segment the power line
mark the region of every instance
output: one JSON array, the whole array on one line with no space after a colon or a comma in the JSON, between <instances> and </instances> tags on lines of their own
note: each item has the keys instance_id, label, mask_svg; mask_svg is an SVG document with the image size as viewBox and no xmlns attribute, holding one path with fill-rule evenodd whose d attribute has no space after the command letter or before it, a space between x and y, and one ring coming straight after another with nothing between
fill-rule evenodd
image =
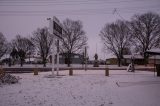
<instances>
[{"instance_id":1,"label":"power line","mask_svg":"<svg viewBox=\"0 0 160 106\"><path fill-rule=\"evenodd\" d=\"M67 15L91 15L106 14L112 14L112 12L110 11L89 11L85 10L87 11L67 11L69 12L63 11L58 11L60 12L56 11L0 11L0 15L2 16L3 15L37 15L41 14L45 15L49 14L48 15L52 14ZM122 13L135 13L135 12L127 10L126 11L122 11ZM117 12L117 9L116 12L118 16L119 14L119 17L123 17ZM160 10L160 9L157 9L157 11ZM143 12L142 10L141 12Z\"/></svg>"},{"instance_id":2,"label":"power line","mask_svg":"<svg viewBox=\"0 0 160 106\"><path fill-rule=\"evenodd\" d=\"M92 9L86 9L70 10L53 10L53 11L51 10L47 11L49 10L43 11L26 11L26 8L24 12L22 7L21 11L12 10L10 11L0 11L0 14L1 16L6 15L49 15L53 13L55 14L66 15L64 14L68 15L67 14L73 15L77 14L78 15L89 15L104 14L111 14L111 10L112 12L115 7L111 8L102 8L104 6L101 6L101 8ZM149 9L152 10L156 10L156 11L160 9L158 4L154 5L144 6L126 7L122 7L118 8L120 10L124 13L134 13L138 11L139 12L148 11ZM119 15L120 18L121 16L117 11L117 9L115 9L115 14L116 12L118 16ZM138 1L145 1L143 0L135 0ZM36 0L37 3L37 1L43 1L41 0ZM86 1L84 1L89 3L89 0ZM0 4L1 2L2 1L4 0L0 0ZM123 2L126 2L126 0L122 0L124 1ZM38 6L40 5L36 4L34 4ZM10 0L5 0L8 1L12 1ZM92 1L96 1L98 0L94 0ZM105 0L101 0L99 1L103 1ZM129 1L127 0L127 2L131 2ZM59 1L55 1L53 2L57 2ZM81 1L77 1L77 3L79 2ZM118 1L118 2L122 2L122 1ZM24 6L26 5L22 5L20 6ZM15 1L20 1L18 0L17 0ZM50 1L48 0L47 0L45 1ZM72 1L71 1L69 2L74 2ZM3 4L2 4L3 6L5 5ZM34 0L32 0L34 1L36 1ZM3 8L2 10L4 10ZM0 5L1 7L1 4Z\"/></svg>"},{"instance_id":3,"label":"power line","mask_svg":"<svg viewBox=\"0 0 160 106\"><path fill-rule=\"evenodd\" d=\"M154 9L158 8L159 9L160 8L158 4L154 5L144 6L137 6L123 7L119 7L119 9L124 10L136 10L139 9L137 10L142 9ZM92 8L86 9L82 9L68 10L70 9L66 10L67 9L61 10L55 10L58 11L98 11L96 10L101 11L106 10L104 11L109 10L113 10L113 8L116 9L114 7L112 8L105 8L107 7L103 8L103 6L100 7L102 8ZM14 12L14 10L12 10L10 11ZM46 12L45 10L44 12ZM23 12L23 11L22 10L22 12ZM36 12L37 12L37 11L36 10Z\"/></svg>"},{"instance_id":4,"label":"power line","mask_svg":"<svg viewBox=\"0 0 160 106\"><path fill-rule=\"evenodd\" d=\"M68 12L102 12L106 11L104 12L109 11L113 11L113 8L100 8L96 9L85 9L71 10L59 10L47 11L49 10L43 11L33 11L35 10L31 11L22 11L24 10L19 11L15 10L7 11L0 11L0 13L42 13L57 12L61 12L59 13ZM127 7L122 8L118 8L119 10L126 11L134 11L141 10L142 11L146 9L148 10L149 9L160 9L160 8L158 8L155 6L151 7L131 7L127 8ZM117 8L114 8L114 12L117 12Z\"/></svg>"},{"instance_id":5,"label":"power line","mask_svg":"<svg viewBox=\"0 0 160 106\"><path fill-rule=\"evenodd\" d=\"M59 15L92 15L105 14L112 14L109 12L77 12L79 13L75 12L65 13L66 12L62 13L48 12L26 12L28 13L22 12L18 12L14 13L11 12L7 13L0 13L1 16L5 16L8 15L6 16L14 15L18 16L16 15L21 15L25 16L23 15L28 16L38 16L51 15L53 14L56 15L54 14Z\"/></svg>"},{"instance_id":6,"label":"power line","mask_svg":"<svg viewBox=\"0 0 160 106\"><path fill-rule=\"evenodd\" d=\"M35 0L31 1L14 1L6 0L2 2L1 0L0 3L1 3L0 6L47 6L62 5L77 5L75 4L79 5L84 4L82 5L89 4L110 4L111 2L111 4L115 3L113 4L117 3L115 4L120 3L131 3L138 2L147 1L145 0L138 0L134 1L126 0L121 1L123 0L119 1L110 1L98 0L100 1L95 0L89 1L91 0L83 1L40 1L42 0L38 1L40 0L36 1Z\"/></svg>"},{"instance_id":7,"label":"power line","mask_svg":"<svg viewBox=\"0 0 160 106\"><path fill-rule=\"evenodd\" d=\"M145 9L145 8L148 9L159 8L159 4L155 4L157 5L146 6L132 7L125 7L123 8L121 7L118 9L122 10L120 9L124 10L122 9L131 10L133 9L134 10ZM143 0L129 1L128 0L118 1L107 1L107 2L103 0L99 0L100 2L98 3L103 4L105 4L103 2L109 3L113 3L126 2L136 2L139 1L137 2L141 1L145 1ZM39 4L32 4L28 5L24 4L15 5L5 4L0 4L0 6L45 6L42 4L43 5ZM79 1L63 1L66 2L81 3L82 1L81 2ZM100 10L99 8L99 11L102 11L111 10L107 8L104 8L104 10L102 9ZM80 10L83 11L95 11L92 9L88 9L86 10ZM83 2L85 1L82 2L87 3L92 3L90 2L89 1L91 0L86 0L88 1ZM46 6L49 5L53 5L51 4L45 4ZM10 0L5 0L5 3L7 1L12 1ZM92 1L96 2L95 1L97 2L97 0L93 0L91 1L94 2ZM58 1L52 1L53 2L58 3ZM39 1L43 1L41 0L36 0L36 2ZM50 1L52 0L46 0L45 2L48 3L46 1ZM29 1L28 3L32 3L31 2L30 0ZM59 5L65 5L63 3ZM114 7L110 9L113 10L113 8L116 8ZM35 0L31 1L33 2L34 1L35 3ZM16 0L14 1L18 1L20 0ZM25 2L27 1L23 1L23 3ZM0 0L0 1L4 1L2 0ZM55 5L57 4L52 4ZM7 2L9 3L11 2ZM102 5L101 7L103 7ZM77 11L79 11L78 9Z\"/></svg>"},{"instance_id":8,"label":"power line","mask_svg":"<svg viewBox=\"0 0 160 106\"><path fill-rule=\"evenodd\" d=\"M46 12L42 13L43 12L37 13L33 13L35 12L29 13L31 12L26 13L20 12L22 13L0 13L0 16L51 16L56 15L57 16L72 15L103 15L112 14L112 12L86 12L82 13L84 12L78 13L74 12L66 13L60 13L50 12L44 13ZM127 14L125 13L129 14L133 14L133 12L128 12L130 11L126 12L123 12L123 14ZM144 13L142 12L137 12L140 13Z\"/></svg>"},{"instance_id":9,"label":"power line","mask_svg":"<svg viewBox=\"0 0 160 106\"><path fill-rule=\"evenodd\" d=\"M88 3L95 2L100 2L113 3L128 2L135 2L146 1L148 0L133 0L135 1L131 0L127 0L113 1L99 0L79 0L81 1L70 0L66 1L66 0L65 1L63 0L59 1L61 0L56 1L50 0L26 0L28 1L24 0L0 0L1 3L85 3L90 2Z\"/></svg>"},{"instance_id":10,"label":"power line","mask_svg":"<svg viewBox=\"0 0 160 106\"><path fill-rule=\"evenodd\" d=\"M111 8L103 8L101 9L86 9L72 10L60 10L46 11L48 10L44 11L22 11L24 10L20 11L0 11L0 13L48 13L55 12L60 13L73 12L77 12L75 13L79 12L77 13L86 12L100 12L113 11L113 9ZM139 8L134 9L129 9L128 7L127 11L126 8L118 8L122 10L122 11L126 11L129 12L130 11L134 11L135 9L135 11ZM114 8L114 13L118 12L117 11L117 8ZM160 9L160 8L152 8L155 9ZM142 10L144 10L144 8L140 8Z\"/></svg>"}]
</instances>

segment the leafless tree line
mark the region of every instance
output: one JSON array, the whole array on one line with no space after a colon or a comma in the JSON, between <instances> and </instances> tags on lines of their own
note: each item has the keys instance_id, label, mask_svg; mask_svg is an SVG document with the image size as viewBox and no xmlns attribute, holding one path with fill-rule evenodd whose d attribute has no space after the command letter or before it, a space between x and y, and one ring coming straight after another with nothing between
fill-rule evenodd
<instances>
[{"instance_id":1,"label":"leafless tree line","mask_svg":"<svg viewBox=\"0 0 160 106\"><path fill-rule=\"evenodd\" d=\"M118 62L119 67L124 54L128 54L131 53L131 49L135 49L135 52L139 52L144 56L145 60L147 57L143 54L146 50L154 48L159 48L160 46L160 16L157 14L152 12L148 12L143 14L135 15L131 18L131 21L119 20L115 22L106 24L102 29L100 33L100 36L104 44L105 49L111 51L116 57L117 55ZM46 66L47 59L49 56L51 52L51 46L53 42L53 36L49 33L48 28L44 27L45 28L39 28L32 33L34 34L30 37L23 37L20 35L18 35L10 42L8 44L6 39L2 33L0 33L0 58L6 53L10 54L10 59L11 57L13 61L19 60L22 66L25 58L30 55L37 51L40 55L42 59L44 66ZM60 51L61 53L65 53L66 55L68 66L71 64L71 54L74 53L82 53L84 48L87 44L87 38L84 30L83 29L83 25L81 21L76 21L68 19L67 19L63 21L62 25L65 31L62 35L62 37L60 40Z\"/></svg>"},{"instance_id":2,"label":"leafless tree line","mask_svg":"<svg viewBox=\"0 0 160 106\"><path fill-rule=\"evenodd\" d=\"M117 57L118 61L118 65L120 66L122 58L125 53L129 53L134 50L136 52L137 52L141 53L144 57L144 60L148 59L147 58L144 54L145 51L154 48L160 48L160 16L157 14L152 12L148 12L148 13L134 15L131 19L131 21L119 20L118 20L115 22L107 24L103 27L100 33L100 36L104 44L104 47L111 52ZM130 49L134 49L132 50Z\"/></svg>"},{"instance_id":3,"label":"leafless tree line","mask_svg":"<svg viewBox=\"0 0 160 106\"><path fill-rule=\"evenodd\" d=\"M20 62L22 67L23 65L23 63L27 55L28 56L36 52L41 55L40 56L42 60L44 67L46 66L47 60L49 57L51 53L51 46L55 37L52 36L54 35L49 33L49 29L46 27L42 28L39 28L33 32L32 36L30 37L22 37L21 35L17 35L10 43L7 43L6 39L2 33L0 33L0 59L8 50L8 54L10 54L10 58L6 61L11 65L11 58L13 62L13 65L18 59ZM65 31L63 34L61 39L60 40L60 47L61 53L65 53L68 61L68 66L70 66L72 60L71 59L71 54L74 53L82 53L83 50L85 45L87 45L87 38L83 29L83 25L81 21L78 20L76 21L70 19L66 19L65 21L64 19L62 26Z\"/></svg>"}]
</instances>

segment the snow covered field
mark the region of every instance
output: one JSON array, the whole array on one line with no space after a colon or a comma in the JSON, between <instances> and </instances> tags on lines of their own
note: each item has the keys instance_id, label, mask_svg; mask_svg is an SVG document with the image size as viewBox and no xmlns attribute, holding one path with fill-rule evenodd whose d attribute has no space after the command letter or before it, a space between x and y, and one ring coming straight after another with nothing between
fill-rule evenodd
<instances>
[{"instance_id":1,"label":"snow covered field","mask_svg":"<svg viewBox=\"0 0 160 106\"><path fill-rule=\"evenodd\" d=\"M137 71L134 73L121 70L110 70L110 77L104 76L104 70L87 70L89 71L78 70L74 71L74 76L69 76L68 71L61 71L60 74L61 76L57 78L46 78L47 75L51 74L51 72L45 72L41 73L40 72L38 76L34 76L33 73L17 74L13 74L22 78L17 84L5 85L0 86L0 106L160 106L160 77L154 77L154 73L152 72Z\"/></svg>"}]
</instances>

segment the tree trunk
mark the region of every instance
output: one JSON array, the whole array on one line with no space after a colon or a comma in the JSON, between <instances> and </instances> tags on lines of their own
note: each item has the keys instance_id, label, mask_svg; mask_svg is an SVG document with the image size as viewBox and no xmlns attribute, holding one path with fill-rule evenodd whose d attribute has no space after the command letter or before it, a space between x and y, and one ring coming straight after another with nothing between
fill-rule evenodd
<instances>
[{"instance_id":1,"label":"tree trunk","mask_svg":"<svg viewBox=\"0 0 160 106\"><path fill-rule=\"evenodd\" d=\"M67 66L70 67L70 64L68 60Z\"/></svg>"},{"instance_id":2,"label":"tree trunk","mask_svg":"<svg viewBox=\"0 0 160 106\"><path fill-rule=\"evenodd\" d=\"M21 67L23 67L23 63L21 61Z\"/></svg>"},{"instance_id":3,"label":"tree trunk","mask_svg":"<svg viewBox=\"0 0 160 106\"><path fill-rule=\"evenodd\" d=\"M8 62L8 66L11 67L11 59L9 58Z\"/></svg>"},{"instance_id":4,"label":"tree trunk","mask_svg":"<svg viewBox=\"0 0 160 106\"><path fill-rule=\"evenodd\" d=\"M43 66L44 67L46 67L46 63L44 61Z\"/></svg>"},{"instance_id":5,"label":"tree trunk","mask_svg":"<svg viewBox=\"0 0 160 106\"><path fill-rule=\"evenodd\" d=\"M46 60L47 59L43 58L43 67L46 67Z\"/></svg>"},{"instance_id":6,"label":"tree trunk","mask_svg":"<svg viewBox=\"0 0 160 106\"><path fill-rule=\"evenodd\" d=\"M13 66L15 63L15 59L13 57Z\"/></svg>"},{"instance_id":7,"label":"tree trunk","mask_svg":"<svg viewBox=\"0 0 160 106\"><path fill-rule=\"evenodd\" d=\"M30 53L29 56L29 65L31 63L30 58Z\"/></svg>"},{"instance_id":8,"label":"tree trunk","mask_svg":"<svg viewBox=\"0 0 160 106\"><path fill-rule=\"evenodd\" d=\"M71 61L71 59L69 55L67 61L67 66L70 67Z\"/></svg>"},{"instance_id":9,"label":"tree trunk","mask_svg":"<svg viewBox=\"0 0 160 106\"><path fill-rule=\"evenodd\" d=\"M21 59L21 67L23 67L23 59Z\"/></svg>"},{"instance_id":10,"label":"tree trunk","mask_svg":"<svg viewBox=\"0 0 160 106\"><path fill-rule=\"evenodd\" d=\"M118 67L122 66L121 65L121 60L122 59L118 58Z\"/></svg>"},{"instance_id":11,"label":"tree trunk","mask_svg":"<svg viewBox=\"0 0 160 106\"><path fill-rule=\"evenodd\" d=\"M144 57L144 62L145 68L147 66L147 62L148 58L145 54Z\"/></svg>"},{"instance_id":12,"label":"tree trunk","mask_svg":"<svg viewBox=\"0 0 160 106\"><path fill-rule=\"evenodd\" d=\"M72 53L68 52L67 57L67 66L70 67L71 61L71 54Z\"/></svg>"}]
</instances>

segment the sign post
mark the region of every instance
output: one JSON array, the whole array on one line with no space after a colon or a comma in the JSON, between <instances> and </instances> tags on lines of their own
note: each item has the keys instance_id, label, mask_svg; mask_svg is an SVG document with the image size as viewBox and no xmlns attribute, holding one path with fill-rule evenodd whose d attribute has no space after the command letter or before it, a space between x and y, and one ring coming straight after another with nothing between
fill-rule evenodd
<instances>
[{"instance_id":1,"label":"sign post","mask_svg":"<svg viewBox=\"0 0 160 106\"><path fill-rule=\"evenodd\" d=\"M59 20L54 16L53 19L53 33L54 35L57 39L57 67L56 69L57 73L57 77L59 74L59 39L63 38L62 37L62 27Z\"/></svg>"},{"instance_id":2,"label":"sign post","mask_svg":"<svg viewBox=\"0 0 160 106\"><path fill-rule=\"evenodd\" d=\"M57 39L57 69L56 67L57 75L58 77L59 73L59 39L63 38L62 37L62 28L59 20L54 16L53 19L49 18L46 20L49 20L49 30L50 34L53 34L53 41L51 49L52 55L52 75L55 76L54 72L55 66L55 61L54 63L55 59L55 39Z\"/></svg>"}]
</instances>

